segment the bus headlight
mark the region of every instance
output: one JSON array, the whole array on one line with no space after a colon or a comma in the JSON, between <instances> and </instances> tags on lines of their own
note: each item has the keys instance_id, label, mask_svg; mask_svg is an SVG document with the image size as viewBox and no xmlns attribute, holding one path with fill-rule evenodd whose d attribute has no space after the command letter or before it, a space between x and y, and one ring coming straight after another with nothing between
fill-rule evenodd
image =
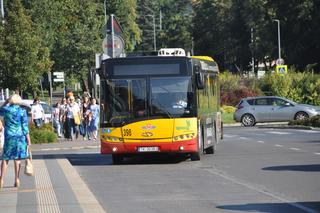
<instances>
[{"instance_id":1,"label":"bus headlight","mask_svg":"<svg viewBox=\"0 0 320 213\"><path fill-rule=\"evenodd\" d=\"M193 139L195 136L195 134L193 133L189 133L191 134L184 134L176 136L173 137L173 141L180 141Z\"/></svg>"},{"instance_id":2,"label":"bus headlight","mask_svg":"<svg viewBox=\"0 0 320 213\"><path fill-rule=\"evenodd\" d=\"M123 138L114 137L112 136L108 136L102 135L101 138L103 142L123 142Z\"/></svg>"}]
</instances>

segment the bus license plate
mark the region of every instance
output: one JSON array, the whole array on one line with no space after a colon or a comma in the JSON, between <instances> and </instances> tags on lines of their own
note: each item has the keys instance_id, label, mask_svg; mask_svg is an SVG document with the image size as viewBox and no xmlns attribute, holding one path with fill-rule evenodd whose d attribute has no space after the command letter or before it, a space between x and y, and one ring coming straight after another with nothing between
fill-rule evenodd
<instances>
[{"instance_id":1,"label":"bus license plate","mask_svg":"<svg viewBox=\"0 0 320 213\"><path fill-rule=\"evenodd\" d=\"M159 151L159 147L138 147L138 152L155 152Z\"/></svg>"}]
</instances>

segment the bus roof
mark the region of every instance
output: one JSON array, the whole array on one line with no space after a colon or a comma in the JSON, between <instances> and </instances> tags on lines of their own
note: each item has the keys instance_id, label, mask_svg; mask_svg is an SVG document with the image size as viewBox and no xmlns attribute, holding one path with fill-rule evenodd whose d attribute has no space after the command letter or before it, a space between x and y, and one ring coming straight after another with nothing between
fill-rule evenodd
<instances>
[{"instance_id":1,"label":"bus roof","mask_svg":"<svg viewBox=\"0 0 320 213\"><path fill-rule=\"evenodd\" d=\"M191 56L191 58L203 60L209 61L213 61L215 60L211 57L207 56Z\"/></svg>"}]
</instances>

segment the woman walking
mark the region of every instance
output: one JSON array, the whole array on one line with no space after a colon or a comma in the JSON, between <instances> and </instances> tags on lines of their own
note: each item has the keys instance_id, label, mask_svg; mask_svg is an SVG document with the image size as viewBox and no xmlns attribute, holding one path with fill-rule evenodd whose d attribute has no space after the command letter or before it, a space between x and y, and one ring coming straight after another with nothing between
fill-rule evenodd
<instances>
[{"instance_id":1,"label":"woman walking","mask_svg":"<svg viewBox=\"0 0 320 213\"><path fill-rule=\"evenodd\" d=\"M21 108L18 104L22 102L21 98L18 94L13 94L10 98L6 100L2 107L0 109L0 116L4 116L5 138L2 157L1 169L0 184L0 188L2 188L4 184L4 179L6 172L9 160L14 160L15 180L14 187L19 187L20 185L19 177L20 171L20 160L28 157L27 149L31 144L29 133L27 114L25 109Z\"/></svg>"},{"instance_id":2,"label":"woman walking","mask_svg":"<svg viewBox=\"0 0 320 213\"><path fill-rule=\"evenodd\" d=\"M88 126L89 131L89 135L90 137L92 136L95 141L97 139L97 135L99 126L99 122L100 106L96 104L96 99L94 98L91 99L91 104L88 111L89 113L89 128Z\"/></svg>"}]
</instances>

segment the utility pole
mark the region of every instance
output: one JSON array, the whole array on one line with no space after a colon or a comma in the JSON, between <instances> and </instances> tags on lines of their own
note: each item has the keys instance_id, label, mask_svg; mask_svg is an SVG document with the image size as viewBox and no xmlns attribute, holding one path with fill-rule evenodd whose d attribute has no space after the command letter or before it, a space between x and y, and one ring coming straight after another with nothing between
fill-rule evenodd
<instances>
[{"instance_id":1,"label":"utility pole","mask_svg":"<svg viewBox=\"0 0 320 213\"><path fill-rule=\"evenodd\" d=\"M253 74L255 74L255 70L254 55L254 41L253 28L251 28L251 44L252 58L252 70Z\"/></svg>"},{"instance_id":2,"label":"utility pole","mask_svg":"<svg viewBox=\"0 0 320 213\"><path fill-rule=\"evenodd\" d=\"M278 56L279 62L281 59L281 50L280 39L281 41L280 36L280 20L276 19L273 20L276 21L278 26Z\"/></svg>"},{"instance_id":3,"label":"utility pole","mask_svg":"<svg viewBox=\"0 0 320 213\"><path fill-rule=\"evenodd\" d=\"M157 50L156 43L156 29L155 16L153 15L145 15L147 16L151 16L153 19L153 37L154 43L153 41L154 45L153 43L154 49L155 52Z\"/></svg>"},{"instance_id":4,"label":"utility pole","mask_svg":"<svg viewBox=\"0 0 320 213\"><path fill-rule=\"evenodd\" d=\"M3 0L0 0L0 5L1 9L0 7L1 14L2 24L4 24L4 9Z\"/></svg>"},{"instance_id":5,"label":"utility pole","mask_svg":"<svg viewBox=\"0 0 320 213\"><path fill-rule=\"evenodd\" d=\"M114 14L111 14L111 33L112 39L110 40L112 40L111 44L112 48L112 58L114 58L114 22L113 24L114 20Z\"/></svg>"}]
</instances>

